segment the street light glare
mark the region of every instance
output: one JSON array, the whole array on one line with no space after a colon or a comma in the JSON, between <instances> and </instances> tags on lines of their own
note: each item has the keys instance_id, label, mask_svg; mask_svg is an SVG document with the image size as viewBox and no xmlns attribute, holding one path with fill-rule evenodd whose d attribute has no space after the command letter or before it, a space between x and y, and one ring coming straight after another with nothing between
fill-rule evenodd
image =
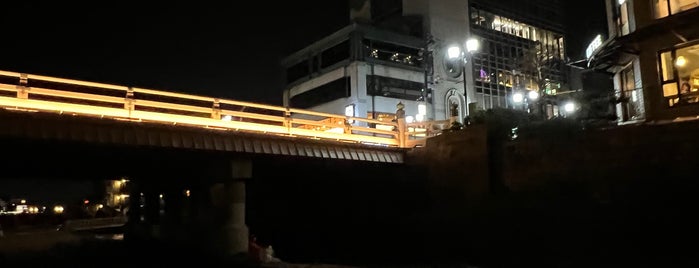
<instances>
[{"instance_id":1,"label":"street light glare","mask_svg":"<svg viewBox=\"0 0 699 268\"><path fill-rule=\"evenodd\" d=\"M571 102L564 104L564 108L566 112L570 113L575 111L575 104Z\"/></svg>"},{"instance_id":2,"label":"street light glare","mask_svg":"<svg viewBox=\"0 0 699 268\"><path fill-rule=\"evenodd\" d=\"M539 93L535 91L529 91L528 96L528 97L530 100L534 100L538 99L539 95Z\"/></svg>"},{"instance_id":3,"label":"street light glare","mask_svg":"<svg viewBox=\"0 0 699 268\"><path fill-rule=\"evenodd\" d=\"M515 103L521 103L523 101L524 97L522 93L515 93L512 98Z\"/></svg>"},{"instance_id":4,"label":"street light glare","mask_svg":"<svg viewBox=\"0 0 699 268\"><path fill-rule=\"evenodd\" d=\"M467 39L466 46L468 52L473 52L479 49L479 43L477 39L473 38L472 38L468 40Z\"/></svg>"},{"instance_id":5,"label":"street light glare","mask_svg":"<svg viewBox=\"0 0 699 268\"><path fill-rule=\"evenodd\" d=\"M461 51L459 47L457 46L452 46L448 48L447 53L449 59L456 59L460 57L461 55Z\"/></svg>"}]
</instances>

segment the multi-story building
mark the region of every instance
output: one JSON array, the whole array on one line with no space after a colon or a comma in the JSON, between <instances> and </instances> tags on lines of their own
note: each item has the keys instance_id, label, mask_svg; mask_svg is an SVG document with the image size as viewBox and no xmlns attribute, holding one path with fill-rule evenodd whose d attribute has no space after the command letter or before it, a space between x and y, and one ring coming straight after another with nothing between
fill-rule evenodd
<instances>
[{"instance_id":1,"label":"multi-story building","mask_svg":"<svg viewBox=\"0 0 699 268\"><path fill-rule=\"evenodd\" d=\"M380 1L359 0L350 2L352 24L306 47L284 59L288 86L284 94L284 104L291 107L312 109L324 112L389 120L393 118L398 102L404 103L407 117L417 120L443 120L456 115L460 120L476 110L499 107L527 109L527 100L555 95L565 88L567 78L564 71L566 56L560 2L555 0L524 1L502 0L497 1L469 0L402 0ZM539 106L548 110L550 115L554 114L555 103Z\"/></svg>"},{"instance_id":2,"label":"multi-story building","mask_svg":"<svg viewBox=\"0 0 699 268\"><path fill-rule=\"evenodd\" d=\"M128 206L129 198L129 194L127 186L129 180L123 179L118 180L105 180L105 188L104 205L105 205L118 211L123 212L123 209Z\"/></svg>"},{"instance_id":3,"label":"multi-story building","mask_svg":"<svg viewBox=\"0 0 699 268\"><path fill-rule=\"evenodd\" d=\"M598 41L589 48L588 65L593 68L614 74L614 84L617 101L617 112L620 124L639 122L673 120L685 118L696 118L699 114L699 24L696 19L699 14L699 0L606 0L609 37L606 41Z\"/></svg>"}]
</instances>

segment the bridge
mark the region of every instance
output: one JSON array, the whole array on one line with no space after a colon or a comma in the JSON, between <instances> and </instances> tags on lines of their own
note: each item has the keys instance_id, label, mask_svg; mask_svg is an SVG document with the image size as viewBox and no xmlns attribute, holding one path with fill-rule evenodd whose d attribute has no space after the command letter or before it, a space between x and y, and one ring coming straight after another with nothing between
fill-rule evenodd
<instances>
[{"instance_id":1,"label":"bridge","mask_svg":"<svg viewBox=\"0 0 699 268\"><path fill-rule=\"evenodd\" d=\"M104 119L126 122L167 125L182 129L194 128L234 133L256 134L259 141L269 141L258 137L277 137L292 138L294 146L312 141L320 141L358 145L354 147L345 146L341 149L326 145L324 150L304 148L290 148L284 145L255 146L252 142L225 145L226 139L208 142L234 151L251 151L255 153L274 153L318 157L333 157L354 160L401 162L390 157L379 157L362 153L380 151L384 148L411 148L424 145L426 138L437 134L448 125L449 121L407 123L400 118L394 122L390 122L284 107L140 88L5 71L0 71L0 107L13 111L59 115L63 118L75 116ZM362 148L363 152L350 152L343 148ZM36 133L34 129L23 134ZM250 139L237 139L245 142Z\"/></svg>"},{"instance_id":2,"label":"bridge","mask_svg":"<svg viewBox=\"0 0 699 268\"><path fill-rule=\"evenodd\" d=\"M171 239L203 240L201 244L228 252L241 252L247 250L248 223L258 228L276 228L274 222L282 218L302 215L303 220L286 226L316 225L322 229L376 217L363 214L374 213L382 218L393 214L404 214L398 207L412 206L420 200L415 193L421 192L425 172L405 163L406 152L417 146L424 145L427 138L439 134L449 121L406 123L404 117L391 122L217 98L6 71L0 71L0 146L9 157L1 164L0 178L44 178L74 180L129 179L129 214L126 226L127 237L167 237ZM322 214L307 214L315 211L326 211L332 206L332 211ZM322 224L331 219L338 224Z\"/></svg>"}]
</instances>

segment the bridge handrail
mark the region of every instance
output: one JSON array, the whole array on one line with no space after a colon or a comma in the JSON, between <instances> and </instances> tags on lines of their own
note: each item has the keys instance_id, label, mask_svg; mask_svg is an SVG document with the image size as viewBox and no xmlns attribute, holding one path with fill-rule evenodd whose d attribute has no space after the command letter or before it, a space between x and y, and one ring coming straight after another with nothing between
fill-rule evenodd
<instances>
[{"instance_id":1,"label":"bridge handrail","mask_svg":"<svg viewBox=\"0 0 699 268\"><path fill-rule=\"evenodd\" d=\"M265 132L271 127L278 126L286 127L286 134L308 136L315 138L384 144L390 146L405 146L401 141L402 135L398 123L381 121L373 119L318 112L307 110L187 94L85 81L5 71L0 71L0 76L17 78L17 84L0 83L0 91L16 92L16 98L0 96L0 106L15 108L69 112L97 116L142 120L145 114L149 121L157 121L171 123L183 123L191 125L248 131ZM36 80L61 84L55 88L46 88L47 84L33 87L31 82ZM353 124L360 121L369 126L374 124L392 127L393 131ZM225 116L232 116L247 123L221 122ZM314 118L333 119L341 124L307 119ZM323 134L329 129L341 129L342 135L337 133ZM261 109L268 112L246 112L245 108ZM224 106L230 105L243 107L240 112ZM159 97L180 99L180 101L169 101ZM302 126L313 126L322 128L322 130L311 129ZM54 98L48 98L30 98L35 95ZM121 104L124 108L113 108L114 104ZM281 133L280 129L273 128L273 133ZM115 93L102 92L109 89ZM250 124L258 124L265 125L257 127ZM156 98L142 98L150 95ZM191 119L183 118L188 115ZM70 86L84 86L75 88ZM160 109L155 111L147 109Z\"/></svg>"}]
</instances>

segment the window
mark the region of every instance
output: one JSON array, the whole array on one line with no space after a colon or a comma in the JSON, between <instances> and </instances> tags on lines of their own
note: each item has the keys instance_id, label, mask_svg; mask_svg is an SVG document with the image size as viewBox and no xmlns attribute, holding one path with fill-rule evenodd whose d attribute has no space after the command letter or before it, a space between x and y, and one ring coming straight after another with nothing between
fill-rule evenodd
<instances>
[{"instance_id":1,"label":"window","mask_svg":"<svg viewBox=\"0 0 699 268\"><path fill-rule=\"evenodd\" d=\"M626 101L621 103L621 107L622 111L621 118L624 121L632 120L636 120L640 118L642 114L639 99L640 94L636 87L636 83L633 65L632 63L628 68L624 69L621 73L620 80L621 78L620 84L622 88L620 93L620 97Z\"/></svg>"},{"instance_id":2,"label":"window","mask_svg":"<svg viewBox=\"0 0 699 268\"><path fill-rule=\"evenodd\" d=\"M415 82L411 81L393 78L375 75L367 75L367 94L377 96L381 96L400 99L410 100L414 101L424 96L424 83Z\"/></svg>"},{"instance_id":3,"label":"window","mask_svg":"<svg viewBox=\"0 0 699 268\"><path fill-rule=\"evenodd\" d=\"M695 44L687 47L661 52L659 56L660 70L660 79L662 86L663 94L670 107L678 105L693 104L699 102L699 44Z\"/></svg>"},{"instance_id":4,"label":"window","mask_svg":"<svg viewBox=\"0 0 699 268\"><path fill-rule=\"evenodd\" d=\"M328 49L321 53L321 62L320 64L321 68L326 68L331 66L339 62L350 59L350 44L349 39L345 41Z\"/></svg>"},{"instance_id":5,"label":"window","mask_svg":"<svg viewBox=\"0 0 699 268\"><path fill-rule=\"evenodd\" d=\"M286 70L287 82L289 83L293 82L310 75L310 68L309 59L304 59L304 60L290 67Z\"/></svg>"},{"instance_id":6,"label":"window","mask_svg":"<svg viewBox=\"0 0 699 268\"><path fill-rule=\"evenodd\" d=\"M344 77L328 83L295 96L291 97L291 106L295 108L302 108L302 109L314 107L320 105L342 98L349 97L350 95L350 77Z\"/></svg>"},{"instance_id":7,"label":"window","mask_svg":"<svg viewBox=\"0 0 699 268\"><path fill-rule=\"evenodd\" d=\"M699 6L699 0L654 0L654 14L655 18L661 18L676 14L680 12L688 10Z\"/></svg>"},{"instance_id":8,"label":"window","mask_svg":"<svg viewBox=\"0 0 699 268\"><path fill-rule=\"evenodd\" d=\"M628 3L629 2L625 1L624 2L620 4L619 9L620 16L618 20L618 28L619 26L618 32L622 35L626 35L630 33L629 23L628 18L629 20L628 7Z\"/></svg>"},{"instance_id":9,"label":"window","mask_svg":"<svg viewBox=\"0 0 699 268\"><path fill-rule=\"evenodd\" d=\"M365 52L365 57L372 58L376 60L417 67L423 67L423 59L421 49L398 45L390 43L367 39L363 39L363 44Z\"/></svg>"}]
</instances>

